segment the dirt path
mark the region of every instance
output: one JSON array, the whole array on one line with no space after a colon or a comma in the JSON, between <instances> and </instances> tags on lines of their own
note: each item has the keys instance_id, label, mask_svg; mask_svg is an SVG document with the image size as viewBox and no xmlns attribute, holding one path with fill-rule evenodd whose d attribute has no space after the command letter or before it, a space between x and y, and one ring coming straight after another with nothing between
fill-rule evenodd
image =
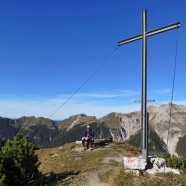
<instances>
[{"instance_id":1,"label":"dirt path","mask_svg":"<svg viewBox=\"0 0 186 186\"><path fill-rule=\"evenodd\" d=\"M80 175L79 176L76 180L76 177L70 185L71 186L110 186L106 183L103 183L99 181L98 175L102 172L108 171L108 166L104 166L105 165L111 160L113 160L119 163L122 163L122 157L120 154L119 156L109 157L103 158L102 163L104 165L99 167L98 169L90 171L91 172L84 173ZM81 159L81 154L84 153L82 150L83 149L80 145L79 147L75 147L74 151L78 152L77 159ZM86 153L92 153L96 151L106 150L110 150L110 148L108 147L104 148L100 148L94 149L94 151L93 152L89 150L89 149L84 152Z\"/></svg>"},{"instance_id":2,"label":"dirt path","mask_svg":"<svg viewBox=\"0 0 186 186\"><path fill-rule=\"evenodd\" d=\"M99 173L104 171L102 170L97 170L93 171L89 173L86 175L85 186L89 185L92 186L107 186L107 184L105 183L100 182L98 176Z\"/></svg>"},{"instance_id":3,"label":"dirt path","mask_svg":"<svg viewBox=\"0 0 186 186\"><path fill-rule=\"evenodd\" d=\"M101 172L107 171L103 168L105 167L100 167L102 168L99 168L95 170L79 175L78 179L74 178L73 182L68 186L108 186L108 184L103 183L99 181L98 174ZM96 148L92 151L89 150L91 149L89 149L84 152L83 153L83 149L82 146L76 146L74 150L78 153L76 158L79 159L77 158L81 159L81 154L84 153L94 153L95 151L106 150L101 148Z\"/></svg>"},{"instance_id":4,"label":"dirt path","mask_svg":"<svg viewBox=\"0 0 186 186\"><path fill-rule=\"evenodd\" d=\"M86 173L85 173L81 175L81 179L76 180L75 178L73 182L74 183L72 183L68 186L108 186L108 184L100 182L98 176L98 175L100 172L104 172L106 170L102 169L98 169L100 170L96 170Z\"/></svg>"}]
</instances>

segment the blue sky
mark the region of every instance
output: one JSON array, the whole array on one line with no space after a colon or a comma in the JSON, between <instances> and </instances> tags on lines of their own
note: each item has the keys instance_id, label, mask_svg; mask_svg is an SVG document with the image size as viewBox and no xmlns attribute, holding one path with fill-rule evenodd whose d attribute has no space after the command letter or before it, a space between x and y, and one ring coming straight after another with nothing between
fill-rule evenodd
<instances>
[{"instance_id":1,"label":"blue sky","mask_svg":"<svg viewBox=\"0 0 186 186\"><path fill-rule=\"evenodd\" d=\"M161 1L145 0L141 1L135 0L131 1L115 0L100 0L95 1L89 0L33 0L31 1L9 0L10 1L0 0L0 62L1 66L0 81L1 86L0 97L0 116L16 118L23 116L39 116L48 117L74 93L87 79L116 47L118 41L141 33L141 13L143 9L147 9L147 25L149 30L161 27L179 21L181 22L181 27L178 31L179 38L176 75L174 97L174 103L186 105L186 87L185 74L186 66L185 62L186 56L186 13L185 9L186 5L186 1L182 0L178 1L168 0ZM140 109L140 105L135 103L134 100L140 99L141 91L141 41L137 41L120 47L96 74L80 89L78 93L57 112L53 115L51 119L63 119L72 115L80 113L97 116L98 118L111 112L128 112ZM148 99L156 99L155 105L170 102L171 96L172 81L176 47L176 38L177 30L173 30L148 38Z\"/></svg>"}]
</instances>

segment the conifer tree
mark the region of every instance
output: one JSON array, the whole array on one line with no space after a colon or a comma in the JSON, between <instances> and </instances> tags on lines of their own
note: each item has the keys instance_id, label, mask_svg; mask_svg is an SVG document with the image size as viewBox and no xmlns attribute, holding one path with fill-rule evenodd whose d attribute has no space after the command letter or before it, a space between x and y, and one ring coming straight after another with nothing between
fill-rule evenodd
<instances>
[{"instance_id":1,"label":"conifer tree","mask_svg":"<svg viewBox=\"0 0 186 186\"><path fill-rule=\"evenodd\" d=\"M24 185L30 181L37 178L41 175L38 169L38 168L40 164L37 155L35 154L34 145L30 143L26 137L20 135L16 135L13 140L9 140L3 144L2 143L1 150L0 158L1 162L0 173L1 173L2 181L6 180L8 185L12 185L16 186Z\"/></svg>"}]
</instances>

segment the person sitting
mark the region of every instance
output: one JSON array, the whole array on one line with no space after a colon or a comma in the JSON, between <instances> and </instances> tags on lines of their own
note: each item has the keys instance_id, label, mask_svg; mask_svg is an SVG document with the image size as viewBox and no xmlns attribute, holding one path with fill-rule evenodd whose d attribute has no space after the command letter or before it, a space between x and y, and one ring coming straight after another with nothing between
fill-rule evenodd
<instances>
[{"instance_id":1,"label":"person sitting","mask_svg":"<svg viewBox=\"0 0 186 186\"><path fill-rule=\"evenodd\" d=\"M82 136L82 144L84 148L84 150L88 149L90 143L90 148L91 146L90 150L93 150L94 138L94 130L92 130L90 126L87 126L85 131L84 132ZM86 141L87 145L85 147L85 143Z\"/></svg>"}]
</instances>

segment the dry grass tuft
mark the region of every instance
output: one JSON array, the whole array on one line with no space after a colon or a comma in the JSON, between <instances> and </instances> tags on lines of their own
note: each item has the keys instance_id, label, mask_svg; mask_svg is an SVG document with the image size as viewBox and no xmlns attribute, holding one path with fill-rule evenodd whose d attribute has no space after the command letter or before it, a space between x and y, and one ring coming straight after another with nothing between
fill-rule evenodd
<instances>
[{"instance_id":1,"label":"dry grass tuft","mask_svg":"<svg viewBox=\"0 0 186 186\"><path fill-rule=\"evenodd\" d=\"M132 174L133 173L128 173L124 172L123 166L119 166L121 167L116 167L115 169L100 173L98 176L100 180L100 181L108 183L108 185L121 186L150 186L169 185L175 185L182 186L186 185L186 175L177 175L171 174L155 176L143 176L137 177Z\"/></svg>"},{"instance_id":2,"label":"dry grass tuft","mask_svg":"<svg viewBox=\"0 0 186 186\"><path fill-rule=\"evenodd\" d=\"M60 173L64 172L65 171L71 171L73 166L72 165L72 161L74 161L74 154L72 149L75 147L75 144L67 144L62 147L54 148L41 149L37 151L38 156L41 163L41 164L39 168L40 170L43 174L51 172Z\"/></svg>"},{"instance_id":3,"label":"dry grass tuft","mask_svg":"<svg viewBox=\"0 0 186 186\"><path fill-rule=\"evenodd\" d=\"M126 143L112 143L111 146L111 148L113 148L117 155L119 153L125 156L130 156L128 157L132 156L136 157L140 155L141 154L141 150L139 149L138 148Z\"/></svg>"}]
</instances>

